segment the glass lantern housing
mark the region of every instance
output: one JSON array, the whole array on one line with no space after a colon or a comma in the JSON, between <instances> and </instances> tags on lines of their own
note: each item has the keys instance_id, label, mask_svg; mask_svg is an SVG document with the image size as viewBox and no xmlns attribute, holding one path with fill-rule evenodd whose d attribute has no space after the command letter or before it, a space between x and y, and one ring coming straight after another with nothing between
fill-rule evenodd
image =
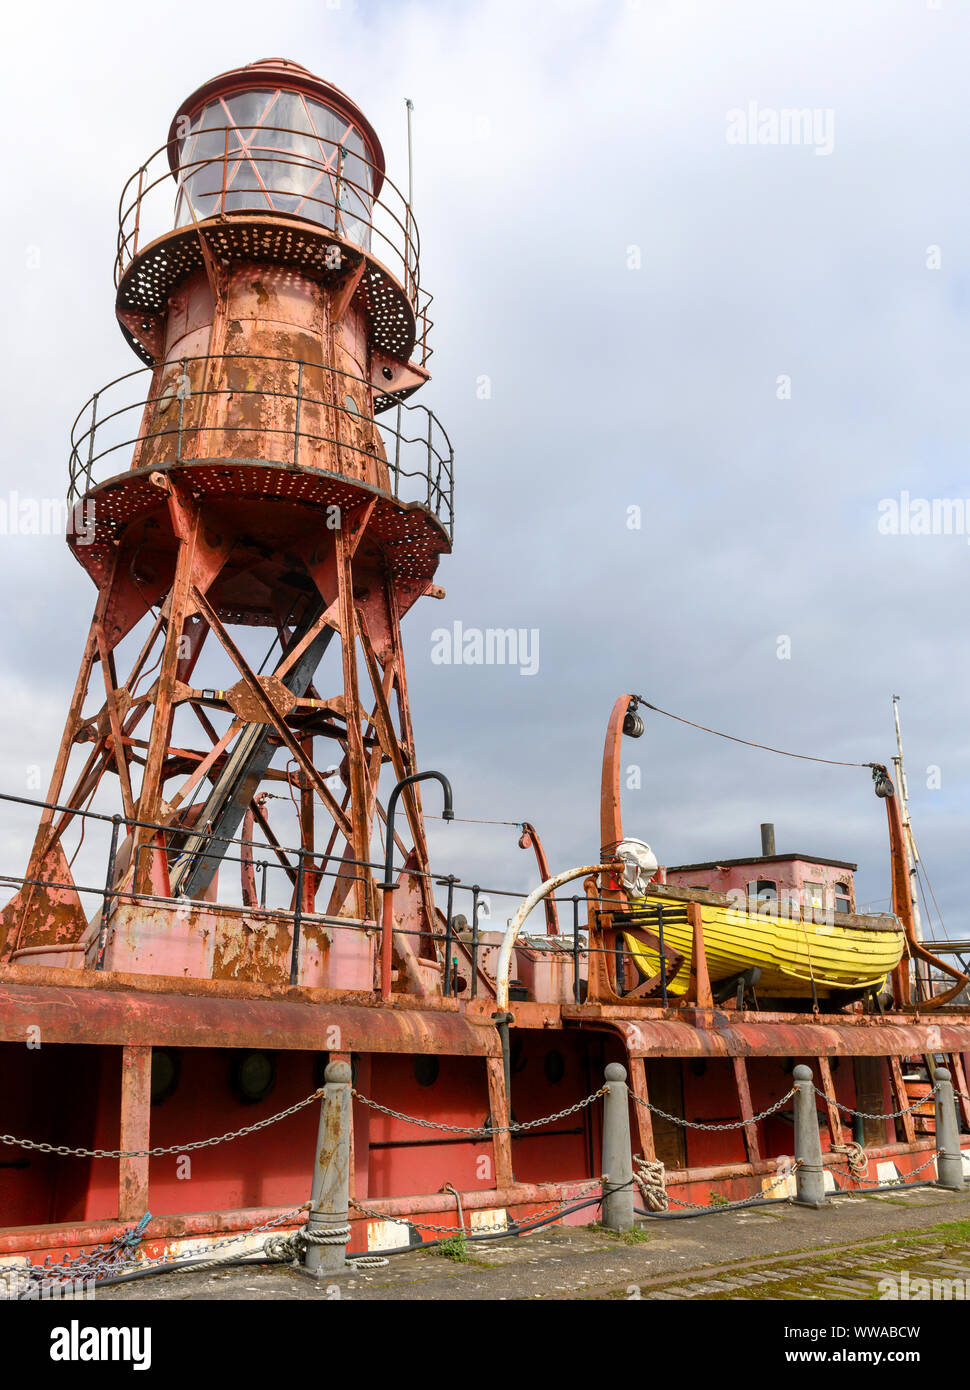
<instances>
[{"instance_id":1,"label":"glass lantern housing","mask_svg":"<svg viewBox=\"0 0 970 1390\"><path fill-rule=\"evenodd\" d=\"M283 212L320 224L350 242L369 250L371 216L378 173L369 160L362 132L335 111L311 97L292 90L257 89L214 98L191 117L188 130L179 137L179 186L176 203L176 226L225 213L242 212Z\"/></svg>"}]
</instances>

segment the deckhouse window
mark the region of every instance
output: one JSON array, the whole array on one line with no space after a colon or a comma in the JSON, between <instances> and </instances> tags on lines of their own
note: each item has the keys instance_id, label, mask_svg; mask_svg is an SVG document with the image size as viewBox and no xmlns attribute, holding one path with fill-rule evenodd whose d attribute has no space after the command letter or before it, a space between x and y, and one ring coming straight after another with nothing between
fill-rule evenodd
<instances>
[{"instance_id":1,"label":"deckhouse window","mask_svg":"<svg viewBox=\"0 0 970 1390\"><path fill-rule=\"evenodd\" d=\"M822 882L805 880L803 884L803 904L808 908L824 907L824 886Z\"/></svg>"},{"instance_id":2,"label":"deckhouse window","mask_svg":"<svg viewBox=\"0 0 970 1390\"><path fill-rule=\"evenodd\" d=\"M777 907L778 891L776 880L758 879L747 884L747 893L749 905L749 912L774 913Z\"/></svg>"}]
</instances>

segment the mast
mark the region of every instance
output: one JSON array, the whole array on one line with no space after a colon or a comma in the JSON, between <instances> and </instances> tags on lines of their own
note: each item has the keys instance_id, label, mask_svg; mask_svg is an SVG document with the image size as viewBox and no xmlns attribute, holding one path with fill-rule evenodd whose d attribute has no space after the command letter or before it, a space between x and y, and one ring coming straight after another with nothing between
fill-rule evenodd
<instances>
[{"instance_id":1,"label":"mast","mask_svg":"<svg viewBox=\"0 0 970 1390\"><path fill-rule=\"evenodd\" d=\"M897 781L901 795L901 807L907 856L914 929L915 936L920 942L924 940L918 901L918 880L917 875L919 858L913 835L908 807L908 788L904 764L900 722L898 709L899 695L892 695L893 712L898 753L892 760L897 773Z\"/></svg>"},{"instance_id":2,"label":"mast","mask_svg":"<svg viewBox=\"0 0 970 1390\"><path fill-rule=\"evenodd\" d=\"M913 929L915 939L920 942L924 941L918 898L918 869L919 857L912 830L908 806L908 787L905 771L898 705L900 696L894 694L892 698L894 722L898 753L893 759L900 795L900 805L908 870ZM916 967L926 997L931 993L929 970L925 963L917 960Z\"/></svg>"}]
</instances>

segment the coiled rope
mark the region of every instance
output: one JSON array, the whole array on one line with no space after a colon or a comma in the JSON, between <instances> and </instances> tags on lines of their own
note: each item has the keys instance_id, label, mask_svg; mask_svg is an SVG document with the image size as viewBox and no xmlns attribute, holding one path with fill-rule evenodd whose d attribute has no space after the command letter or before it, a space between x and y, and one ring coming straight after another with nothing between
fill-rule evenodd
<instances>
[{"instance_id":1,"label":"coiled rope","mask_svg":"<svg viewBox=\"0 0 970 1390\"><path fill-rule=\"evenodd\" d=\"M659 1160L650 1160L640 1156L633 1156L634 1169L633 1180L640 1190L647 1210L654 1212L666 1211L670 1207L666 1190L666 1177L664 1164Z\"/></svg>"}]
</instances>

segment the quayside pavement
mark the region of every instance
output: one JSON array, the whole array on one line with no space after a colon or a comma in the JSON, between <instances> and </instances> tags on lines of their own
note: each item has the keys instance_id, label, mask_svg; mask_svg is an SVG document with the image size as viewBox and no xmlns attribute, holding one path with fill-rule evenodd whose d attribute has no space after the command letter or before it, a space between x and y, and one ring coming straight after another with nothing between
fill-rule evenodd
<instances>
[{"instance_id":1,"label":"quayside pavement","mask_svg":"<svg viewBox=\"0 0 970 1390\"><path fill-rule=\"evenodd\" d=\"M98 1291L98 1301L163 1300L539 1300L874 1300L942 1297L970 1299L970 1191L946 1192L929 1186L875 1194L833 1197L821 1211L784 1204L710 1213L688 1220L647 1220L636 1232L621 1236L597 1228L551 1227L522 1237L472 1243L446 1254L422 1251L392 1257L385 1268L351 1271L316 1282L293 1267L270 1266L167 1273Z\"/></svg>"}]
</instances>

